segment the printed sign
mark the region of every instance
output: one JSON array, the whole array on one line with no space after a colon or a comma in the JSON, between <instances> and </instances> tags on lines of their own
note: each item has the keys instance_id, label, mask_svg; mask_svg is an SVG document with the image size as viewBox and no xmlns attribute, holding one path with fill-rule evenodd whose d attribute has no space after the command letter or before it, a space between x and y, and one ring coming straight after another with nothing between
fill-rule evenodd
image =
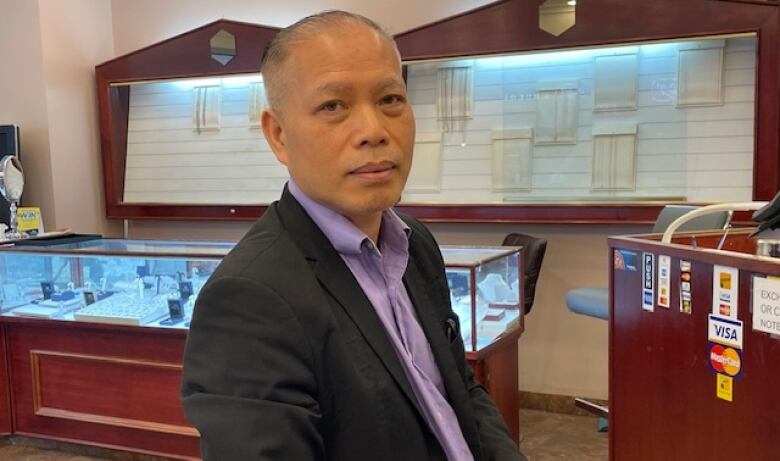
<instances>
[{"instance_id":1,"label":"printed sign","mask_svg":"<svg viewBox=\"0 0 780 461\"><path fill-rule=\"evenodd\" d=\"M743 323L742 321L716 316L709 313L708 326L708 339L712 342L734 347L739 349L743 349Z\"/></svg>"},{"instance_id":2,"label":"printed sign","mask_svg":"<svg viewBox=\"0 0 780 461\"><path fill-rule=\"evenodd\" d=\"M780 335L780 281L774 279L758 277L753 276L752 310L753 314L752 319L752 326L754 330L773 334Z\"/></svg>"},{"instance_id":3,"label":"printed sign","mask_svg":"<svg viewBox=\"0 0 780 461\"><path fill-rule=\"evenodd\" d=\"M642 308L647 311L654 311L654 277L655 255L651 253L643 253L643 278L642 301Z\"/></svg>"},{"instance_id":4,"label":"printed sign","mask_svg":"<svg viewBox=\"0 0 780 461\"><path fill-rule=\"evenodd\" d=\"M615 269L630 272L637 272L637 254L631 251L622 249L616 249L614 252L614 265Z\"/></svg>"},{"instance_id":5,"label":"printed sign","mask_svg":"<svg viewBox=\"0 0 780 461\"><path fill-rule=\"evenodd\" d=\"M692 272L691 262L682 260L680 262L680 296L679 300L680 308L680 312L688 314L692 314L692 298L691 294Z\"/></svg>"},{"instance_id":6,"label":"printed sign","mask_svg":"<svg viewBox=\"0 0 780 461\"><path fill-rule=\"evenodd\" d=\"M713 288L712 313L719 316L737 319L738 301L738 277L739 273L738 269L724 266L715 265L713 268Z\"/></svg>"},{"instance_id":7,"label":"printed sign","mask_svg":"<svg viewBox=\"0 0 780 461\"><path fill-rule=\"evenodd\" d=\"M38 232L43 232L42 220L40 208L36 207L21 207L17 209L17 220L18 230L21 232L29 232L33 233Z\"/></svg>"},{"instance_id":8,"label":"printed sign","mask_svg":"<svg viewBox=\"0 0 780 461\"><path fill-rule=\"evenodd\" d=\"M733 378L729 376L718 373L716 379L716 388L717 386L716 394L719 399L725 400L729 402L733 402Z\"/></svg>"},{"instance_id":9,"label":"printed sign","mask_svg":"<svg viewBox=\"0 0 780 461\"><path fill-rule=\"evenodd\" d=\"M722 373L732 377L737 377L740 375L741 367L741 356L739 351L730 347L724 346L718 344L710 343L709 350L709 361L710 369L717 373Z\"/></svg>"},{"instance_id":10,"label":"printed sign","mask_svg":"<svg viewBox=\"0 0 780 461\"><path fill-rule=\"evenodd\" d=\"M659 255L658 260L658 299L657 304L661 307L670 308L670 273L671 259L669 256Z\"/></svg>"}]
</instances>

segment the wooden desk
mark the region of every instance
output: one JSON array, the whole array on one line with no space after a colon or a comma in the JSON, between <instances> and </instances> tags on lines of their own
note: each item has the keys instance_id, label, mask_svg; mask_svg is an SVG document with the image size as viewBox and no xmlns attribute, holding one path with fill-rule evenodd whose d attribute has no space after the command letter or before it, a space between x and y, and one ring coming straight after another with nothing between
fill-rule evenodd
<instances>
[{"instance_id":1,"label":"wooden desk","mask_svg":"<svg viewBox=\"0 0 780 461\"><path fill-rule=\"evenodd\" d=\"M663 244L652 238L609 238L612 261L610 307L609 418L610 460L778 460L777 442L780 437L780 400L777 389L780 382L780 339L753 329L751 312L752 280L755 275L780 275L780 260L757 258L747 253L712 251L720 235L698 236L698 250L687 245L691 238L675 239L682 244ZM743 325L743 347L741 351L741 375L733 379L733 402L724 400L716 396L716 372L710 368L711 345L708 339L708 316L712 311L714 264L738 268L738 319ZM642 253L655 254L653 312L642 310L643 275ZM671 257L670 286L670 308L658 307L658 254ZM680 311L680 259L691 262L692 313L687 314ZM728 248L751 252L755 245L747 239L745 232L738 232L729 238ZM626 250L622 269L614 257L616 249ZM635 270L631 270L625 262L635 254Z\"/></svg>"}]
</instances>

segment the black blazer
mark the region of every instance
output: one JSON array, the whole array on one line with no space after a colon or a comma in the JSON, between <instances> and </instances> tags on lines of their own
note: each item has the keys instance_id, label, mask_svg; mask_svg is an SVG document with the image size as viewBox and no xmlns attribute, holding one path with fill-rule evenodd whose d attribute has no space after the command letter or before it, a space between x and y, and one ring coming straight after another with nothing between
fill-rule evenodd
<instances>
[{"instance_id":1,"label":"black blazer","mask_svg":"<svg viewBox=\"0 0 780 461\"><path fill-rule=\"evenodd\" d=\"M285 190L280 201L273 204L222 262L201 291L197 301L185 351L182 390L182 399L188 420L200 431L202 457L207 460L442 460L446 458L436 438L428 428L404 371L375 311L341 257L295 199ZM430 232L414 219L403 217L411 228L410 259L404 281L445 383L448 398L476 460L523 460L501 417L483 387L473 381L473 374L466 363L459 332L450 330L453 318L441 254Z\"/></svg>"}]
</instances>

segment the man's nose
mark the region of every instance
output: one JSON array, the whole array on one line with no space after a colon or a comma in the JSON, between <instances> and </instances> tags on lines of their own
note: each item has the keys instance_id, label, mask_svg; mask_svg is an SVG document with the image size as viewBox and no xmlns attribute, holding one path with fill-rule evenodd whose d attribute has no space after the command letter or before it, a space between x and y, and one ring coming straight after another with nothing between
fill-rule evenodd
<instances>
[{"instance_id":1,"label":"man's nose","mask_svg":"<svg viewBox=\"0 0 780 461\"><path fill-rule=\"evenodd\" d=\"M374 147L388 144L388 134L384 125L384 118L378 108L374 107L364 107L359 111L358 116L355 121L358 125L359 138L357 139L360 146Z\"/></svg>"}]
</instances>

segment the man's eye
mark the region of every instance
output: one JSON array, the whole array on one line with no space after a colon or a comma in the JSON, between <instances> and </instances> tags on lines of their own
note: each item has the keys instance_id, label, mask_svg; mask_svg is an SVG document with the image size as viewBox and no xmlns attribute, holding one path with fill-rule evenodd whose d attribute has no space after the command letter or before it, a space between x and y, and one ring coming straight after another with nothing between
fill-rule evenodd
<instances>
[{"instance_id":1,"label":"man's eye","mask_svg":"<svg viewBox=\"0 0 780 461\"><path fill-rule=\"evenodd\" d=\"M341 103L337 101L330 101L320 106L320 110L327 112L334 112L342 108L343 107L342 103Z\"/></svg>"},{"instance_id":2,"label":"man's eye","mask_svg":"<svg viewBox=\"0 0 780 461\"><path fill-rule=\"evenodd\" d=\"M404 102L405 100L402 96L398 95L387 95L382 98L381 103L385 105L391 105Z\"/></svg>"}]
</instances>

